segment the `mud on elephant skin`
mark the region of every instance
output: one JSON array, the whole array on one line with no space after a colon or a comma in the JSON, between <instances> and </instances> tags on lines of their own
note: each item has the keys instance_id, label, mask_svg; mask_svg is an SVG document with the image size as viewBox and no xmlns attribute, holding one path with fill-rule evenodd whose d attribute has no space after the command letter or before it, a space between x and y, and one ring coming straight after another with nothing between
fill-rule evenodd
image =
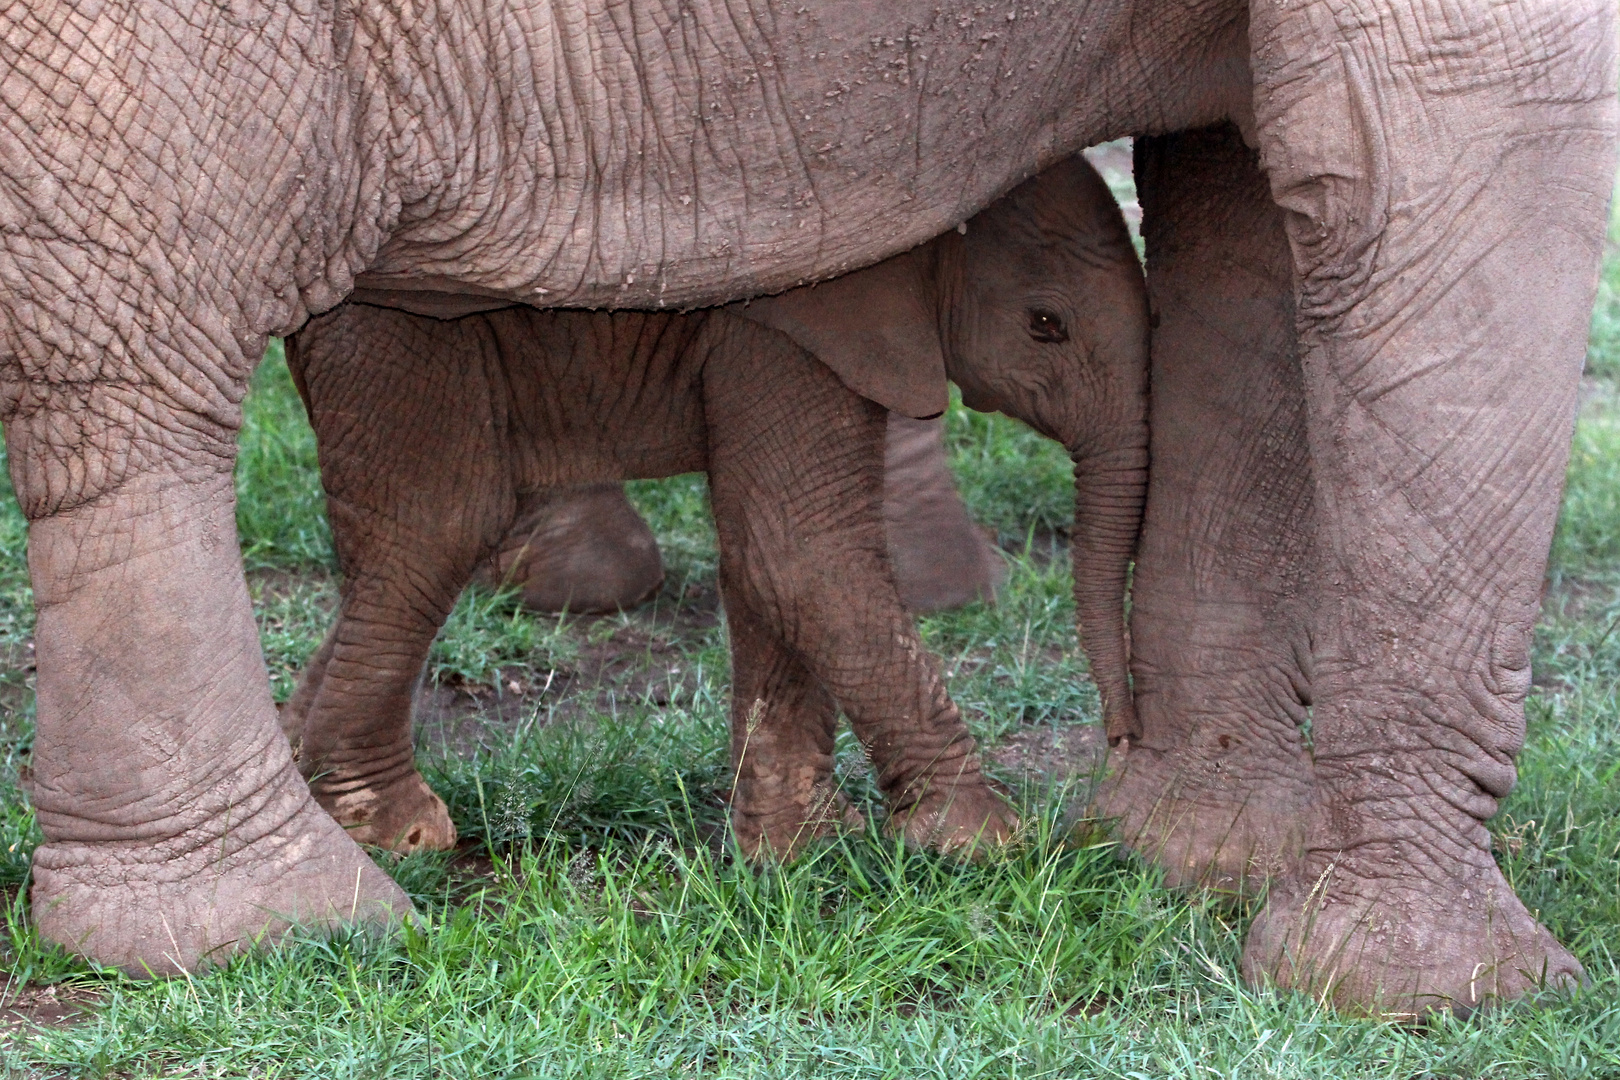
<instances>
[{"instance_id":1,"label":"mud on elephant skin","mask_svg":"<svg viewBox=\"0 0 1620 1080\"><path fill-rule=\"evenodd\" d=\"M835 792L831 751L840 706L873 760L895 824L911 841L953 849L1010 838L1017 820L983 781L972 741L904 612L887 561L880 501L887 413L838 380L896 350L943 376L947 366L980 407L1002 407L1061 440L1077 460L1075 572L1084 641L1106 699L1126 714L1123 587L1145 496L1147 315L1141 271L1113 196L1088 164L1078 157L1026 183L956 232L903 257L832 283L743 307L662 317L506 310L447 321L352 304L315 320L288 343L289 364L315 427L344 584L339 617L281 716L318 800L358 839L403 851L451 845L456 835L444 807L412 767L411 700L427 650L471 570L510 529L518 507L535 505L556 485L709 470L733 658L733 822L745 851L786 856L850 815ZM447 417L436 404L453 396L471 404Z\"/></svg>"},{"instance_id":2,"label":"mud on elephant skin","mask_svg":"<svg viewBox=\"0 0 1620 1080\"><path fill-rule=\"evenodd\" d=\"M1149 495L1133 642L1143 701L1114 810L1193 880L1244 864L1197 821L1209 805L1251 837L1284 839L1249 972L1301 984L1337 972L1346 1004L1464 1002L1482 992L1467 970L1572 972L1492 867L1483 823L1514 781L1529 633L1554 516L1615 163L1616 13L1610 0L1491 5L1133 0L989 8L917 0L711 3L232 3L175 7L45 0L0 8L0 399L15 489L31 522L30 575L41 603L35 799L43 832L31 897L48 936L99 958L196 966L210 941L245 941L284 897L294 862L314 909L343 894L367 907L400 899L348 840L318 821L282 751L229 526L238 407L268 334L288 334L355 291L392 303L678 306L725 303L867 266L951 228L1048 163L1119 135L1170 136L1231 120L1259 159L1166 157L1160 197L1144 196L1144 230L1159 229L1153 407L1155 460L1208 460L1205 479L1169 471ZM1316 881L1320 900L1450 951L1299 946ZM1251 526L1302 489L1310 506L1282 536L1286 573L1259 561ZM1288 305L1280 333L1219 335L1236 309ZM872 397L911 416L931 391L899 380ZM224 822L253 841L225 864L204 859ZM164 910L213 929L163 948ZM1264 240L1242 230L1255 198L1272 218ZM1297 763L1300 710L1311 710L1308 769ZM1513 974L1486 989L1511 998L1529 983ZM1268 483L1278 459L1309 482Z\"/></svg>"}]
</instances>

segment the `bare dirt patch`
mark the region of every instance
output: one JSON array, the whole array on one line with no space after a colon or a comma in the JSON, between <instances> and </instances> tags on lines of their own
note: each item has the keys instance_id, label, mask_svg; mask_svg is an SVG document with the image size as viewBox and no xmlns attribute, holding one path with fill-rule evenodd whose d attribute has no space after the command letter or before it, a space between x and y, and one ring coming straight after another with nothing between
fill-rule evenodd
<instances>
[{"instance_id":1,"label":"bare dirt patch","mask_svg":"<svg viewBox=\"0 0 1620 1080\"><path fill-rule=\"evenodd\" d=\"M30 1029L63 1027L88 1019L103 996L99 990L67 984L38 985L18 982L5 975L0 975L0 1039Z\"/></svg>"},{"instance_id":2,"label":"bare dirt patch","mask_svg":"<svg viewBox=\"0 0 1620 1080\"><path fill-rule=\"evenodd\" d=\"M416 697L415 712L418 745L445 755L466 757L495 742L508 740L525 728L580 718L589 713L614 715L620 705L635 702L665 705L698 677L690 661L690 644L719 625L721 611L716 589L690 586L678 597L661 596L658 601L622 615L579 616L573 625L581 645L568 663L544 672L502 671L488 684L424 682Z\"/></svg>"},{"instance_id":3,"label":"bare dirt patch","mask_svg":"<svg viewBox=\"0 0 1620 1080\"><path fill-rule=\"evenodd\" d=\"M1054 728L1050 727L1033 728L1017 731L990 750L988 756L1000 769L1036 783L1089 783L1099 771L1107 750L1106 736L1099 725L1085 724Z\"/></svg>"}]
</instances>

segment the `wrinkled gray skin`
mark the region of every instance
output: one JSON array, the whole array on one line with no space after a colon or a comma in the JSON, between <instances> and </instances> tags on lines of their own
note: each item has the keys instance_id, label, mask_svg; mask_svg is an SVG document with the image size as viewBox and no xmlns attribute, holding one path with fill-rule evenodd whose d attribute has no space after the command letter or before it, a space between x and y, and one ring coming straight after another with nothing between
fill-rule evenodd
<instances>
[{"instance_id":1,"label":"wrinkled gray skin","mask_svg":"<svg viewBox=\"0 0 1620 1080\"><path fill-rule=\"evenodd\" d=\"M313 802L278 732L233 532L231 471L242 396L265 343L362 288L397 304L475 299L606 306L699 305L770 292L875 262L950 228L1038 169L1095 141L1138 134L1153 309L1152 479L1131 617L1140 733L1118 744L1109 799L1127 840L1189 882L1268 877L1273 884L1246 944L1246 971L1368 1011L1467 1008L1575 977L1580 968L1519 903L1491 857L1485 823L1514 783L1539 586L1554 521L1615 159L1615 11L1611 0L1438 5L1367 0L1101 0L1009 6L889 0L508 3L242 0L174 7L123 0L43 0L0 10L0 401L14 485L31 524L30 569L39 610L33 914L43 935L109 963L171 971L224 956L290 916L317 923L398 916L405 898ZM925 416L943 391L900 370L874 401Z\"/></svg>"},{"instance_id":2,"label":"wrinkled gray skin","mask_svg":"<svg viewBox=\"0 0 1620 1080\"><path fill-rule=\"evenodd\" d=\"M608 483L530 493L520 501L514 527L473 579L489 587L514 587L526 607L539 612L606 613L632 608L653 597L664 581L663 563L654 534L629 501L621 485ZM912 613L946 610L977 600L992 600L1005 575L1005 564L994 546L972 519L958 494L946 454L942 419L914 419L890 412L886 424L883 512L889 559L901 600Z\"/></svg>"},{"instance_id":3,"label":"wrinkled gray skin","mask_svg":"<svg viewBox=\"0 0 1620 1080\"><path fill-rule=\"evenodd\" d=\"M936 242L840 280L748 305L675 316L509 310L445 321L366 305L346 305L313 320L288 342L288 362L315 429L343 583L340 614L280 717L317 799L356 840L404 852L452 847L457 836L444 805L413 767L411 700L431 644L478 563L555 487L707 469L720 546L720 575L733 649L731 820L744 852L788 858L853 814L835 789L832 754L840 707L870 756L895 829L912 842L956 851L1009 840L1018 821L983 779L972 739L910 623L886 561L882 503L887 417L798 344L841 350L839 366L852 373L876 358L860 355L872 343L898 342L948 369L973 407L1007 411L1061 442L1076 461L1075 592L1084 643L1114 731L1131 729L1122 601L1146 492L1148 317L1141 271L1118 207L1091 165L1078 156L1045 172Z\"/></svg>"}]
</instances>

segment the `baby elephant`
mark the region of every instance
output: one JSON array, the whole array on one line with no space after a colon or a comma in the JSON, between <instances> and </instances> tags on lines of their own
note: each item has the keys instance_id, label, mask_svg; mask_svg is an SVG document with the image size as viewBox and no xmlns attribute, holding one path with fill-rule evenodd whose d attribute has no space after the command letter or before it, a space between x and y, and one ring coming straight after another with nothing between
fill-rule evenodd
<instances>
[{"instance_id":1,"label":"baby elephant","mask_svg":"<svg viewBox=\"0 0 1620 1080\"><path fill-rule=\"evenodd\" d=\"M882 512L885 409L856 392L863 364L884 365L886 349L921 351L959 383L970 407L1006 411L1063 443L1076 461L1075 581L1081 629L1112 732L1131 727L1123 621L1124 579L1140 522L1146 479L1147 306L1140 271L1117 206L1091 167L1078 157L1028 182L957 231L864 272L748 305L685 314L502 309L446 321L352 303L315 319L288 344L289 363L315 430L343 584L339 616L282 716L317 800L359 840L401 851L451 846L456 836L444 806L413 767L412 694L432 640L467 581L507 534L523 497L546 488L707 470L720 548L720 581L732 647L732 825L744 852L785 858L841 823L860 824L834 788L832 746L841 707L868 753L895 827L911 842L951 851L1010 838L1017 818L983 778L975 746L900 601L886 557ZM840 352L831 368L816 351Z\"/></svg>"}]
</instances>

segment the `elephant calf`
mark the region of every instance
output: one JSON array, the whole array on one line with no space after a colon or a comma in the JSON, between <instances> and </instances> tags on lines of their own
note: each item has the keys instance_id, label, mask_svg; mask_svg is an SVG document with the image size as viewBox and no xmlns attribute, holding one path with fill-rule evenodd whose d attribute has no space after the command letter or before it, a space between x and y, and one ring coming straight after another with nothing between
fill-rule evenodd
<instances>
[{"instance_id":1,"label":"elephant calf","mask_svg":"<svg viewBox=\"0 0 1620 1080\"><path fill-rule=\"evenodd\" d=\"M1122 598L1145 491L1147 313L1141 273L1116 204L1088 163L1076 158L1028 182L956 232L865 272L749 305L684 314L503 309L446 321L353 303L313 320L288 344L289 363L315 429L343 583L340 613L282 718L316 798L360 840L400 850L448 847L456 837L444 806L413 768L412 692L433 638L465 584L506 535L529 493L561 486L707 470L720 547L720 581L732 645L733 826L744 851L786 857L849 814L832 781L833 739L841 706L871 758L895 827L912 842L953 850L1009 837L1017 819L983 778L974 744L900 601L886 556L881 507L886 410L850 388L883 364L906 363L950 373L970 407L1007 411L1062 442L1076 459L1075 581L1082 632L1113 731L1130 726Z\"/></svg>"}]
</instances>

